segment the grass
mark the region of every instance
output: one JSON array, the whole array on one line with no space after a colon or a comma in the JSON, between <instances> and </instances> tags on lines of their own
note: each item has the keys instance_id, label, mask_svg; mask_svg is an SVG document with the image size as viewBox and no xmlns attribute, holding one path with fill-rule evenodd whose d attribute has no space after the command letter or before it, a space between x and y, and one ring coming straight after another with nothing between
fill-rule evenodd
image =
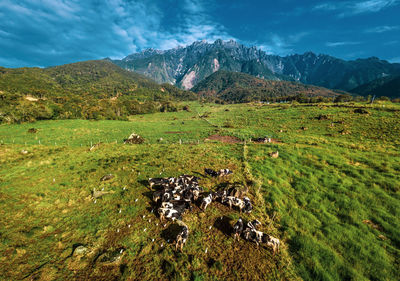
<instances>
[{"instance_id":1,"label":"grass","mask_svg":"<svg viewBox=\"0 0 400 281\"><path fill-rule=\"evenodd\" d=\"M45 280L73 279L84 280L219 280L242 279L271 280L399 280L400 240L400 150L400 106L386 104L343 104L339 106L332 104L305 106L244 104L240 105L223 105L190 103L191 112L174 112L132 116L129 121L85 121L79 120L45 121L28 124L0 126L0 228L0 276L2 280L16 280L26 278ZM182 253L175 253L170 234L174 226L161 227L158 219L151 211L150 191L146 183L147 178L161 175L201 174L204 167L233 169L234 174L228 181L248 185L250 197L255 205L254 211L245 218L258 218L263 224L261 229L282 240L282 252L274 258L270 250L242 240L236 243L226 230L241 214L218 203L212 203L204 214L197 207L183 219L190 229L189 240ZM205 141L210 134L230 135L246 140L246 144L231 144ZM143 145L123 145L121 141L134 131L146 139ZM270 144L248 143L250 137L270 136L280 142ZM206 190L214 190L224 181L205 178L200 181ZM93 188L111 192L94 202L90 195ZM78 244L88 248L88 253L82 257L71 254ZM108 257L117 255L121 248L124 252L118 262L107 262ZM109 181L100 182L100 178L109 172L116 176ZM356 107L365 107L370 114L353 113ZM104 142L95 151L89 151L89 145ZM268 153L279 150L279 159L270 158ZM37 134L27 133L31 127L38 128ZM29 154L21 154L23 148Z\"/></svg>"}]
</instances>

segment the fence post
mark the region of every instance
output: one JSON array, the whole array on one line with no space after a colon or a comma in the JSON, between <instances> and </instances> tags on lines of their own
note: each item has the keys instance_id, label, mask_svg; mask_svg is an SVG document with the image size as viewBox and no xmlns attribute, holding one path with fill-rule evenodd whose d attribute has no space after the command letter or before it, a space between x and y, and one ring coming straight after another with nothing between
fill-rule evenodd
<instances>
[{"instance_id":1,"label":"fence post","mask_svg":"<svg viewBox=\"0 0 400 281\"><path fill-rule=\"evenodd\" d=\"M179 140L179 144L181 145L182 144L182 140L180 138Z\"/></svg>"}]
</instances>

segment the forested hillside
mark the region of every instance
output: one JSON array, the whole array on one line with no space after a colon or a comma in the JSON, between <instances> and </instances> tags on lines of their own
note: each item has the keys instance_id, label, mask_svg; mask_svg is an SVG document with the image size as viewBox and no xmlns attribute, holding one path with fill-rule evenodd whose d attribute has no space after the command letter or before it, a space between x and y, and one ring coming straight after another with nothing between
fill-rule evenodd
<instances>
[{"instance_id":1,"label":"forested hillside","mask_svg":"<svg viewBox=\"0 0 400 281\"><path fill-rule=\"evenodd\" d=\"M161 111L177 110L173 102L177 100L192 100L197 98L194 93L182 90L168 84L160 85L139 74L127 71L106 60L100 61L88 61L53 67L43 69L39 68L22 68L14 69L0 68L0 122L20 122L44 119L65 119L71 118L94 119L120 119L132 114Z\"/></svg>"},{"instance_id":2,"label":"forested hillside","mask_svg":"<svg viewBox=\"0 0 400 281\"><path fill-rule=\"evenodd\" d=\"M196 85L192 90L200 95L209 99L230 102L270 101L275 101L290 97L301 95L305 97L328 97L333 98L344 92L330 90L326 88L303 84L295 82L265 80L243 73L238 72L218 71L208 77Z\"/></svg>"}]
</instances>

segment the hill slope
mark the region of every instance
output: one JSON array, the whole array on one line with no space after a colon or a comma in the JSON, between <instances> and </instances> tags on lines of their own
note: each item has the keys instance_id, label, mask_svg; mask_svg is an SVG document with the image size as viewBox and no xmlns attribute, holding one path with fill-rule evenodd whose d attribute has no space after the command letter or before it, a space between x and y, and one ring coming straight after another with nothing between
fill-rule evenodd
<instances>
[{"instance_id":1,"label":"hill slope","mask_svg":"<svg viewBox=\"0 0 400 281\"><path fill-rule=\"evenodd\" d=\"M265 80L244 73L223 71L221 70L214 73L196 85L192 90L200 95L210 97L215 97L230 102L247 102L257 100L265 101L280 98L299 95L301 94L307 97L313 97L317 96L332 97L339 95L339 93L325 88L302 84L297 82L279 81Z\"/></svg>"},{"instance_id":2,"label":"hill slope","mask_svg":"<svg viewBox=\"0 0 400 281\"><path fill-rule=\"evenodd\" d=\"M365 96L369 95L384 96L391 98L400 98L400 76L390 76L374 80L366 84L360 86L350 91L351 92Z\"/></svg>"},{"instance_id":3,"label":"hill slope","mask_svg":"<svg viewBox=\"0 0 400 281\"><path fill-rule=\"evenodd\" d=\"M130 55L121 60L114 60L113 62L126 69L141 73L159 82L169 82L186 89L190 89L199 82L214 72L220 70L240 72L271 80L282 80L295 81L334 89L349 90L385 75L400 74L400 64L393 64L375 57L350 61L343 60L323 54L317 55L309 51L301 55L297 54L284 57L269 54L255 47L247 47L232 40L228 41L217 40L213 43L208 43L204 41L195 42L190 46L171 49L164 51L149 49L142 52Z\"/></svg>"},{"instance_id":4,"label":"hill slope","mask_svg":"<svg viewBox=\"0 0 400 281\"><path fill-rule=\"evenodd\" d=\"M106 60L100 61L86 61L43 69L37 68L24 68L14 69L0 68L0 98L2 102L0 106L0 122L9 122L32 121L37 119L72 118L90 118L101 119L106 118L117 119L130 114L156 111L162 108L161 102L166 103L173 100L190 99L197 98L194 94L177 88L168 84L160 85L139 74L125 70ZM139 102L146 103L140 106Z\"/></svg>"}]
</instances>

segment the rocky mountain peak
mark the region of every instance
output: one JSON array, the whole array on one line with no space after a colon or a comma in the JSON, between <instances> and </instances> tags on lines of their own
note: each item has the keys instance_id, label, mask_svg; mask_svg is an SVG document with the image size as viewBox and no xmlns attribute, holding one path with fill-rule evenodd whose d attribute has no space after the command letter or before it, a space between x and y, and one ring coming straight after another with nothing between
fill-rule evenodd
<instances>
[{"instance_id":1,"label":"rocky mountain peak","mask_svg":"<svg viewBox=\"0 0 400 281\"><path fill-rule=\"evenodd\" d=\"M210 44L207 40L197 41L188 46L164 51L149 49L130 55L123 59L112 61L123 68L141 73L161 83L172 83L187 89L193 86L217 70L224 70L245 73L266 79L296 81L308 84L312 84L333 89L349 90L375 79L382 77L382 73L389 74L400 74L400 64L393 64L374 58L352 61L347 61L323 54L317 55L310 51L303 54L294 54L283 57L269 54L255 46L249 47L241 44L232 39L227 41L219 39Z\"/></svg>"}]
</instances>

